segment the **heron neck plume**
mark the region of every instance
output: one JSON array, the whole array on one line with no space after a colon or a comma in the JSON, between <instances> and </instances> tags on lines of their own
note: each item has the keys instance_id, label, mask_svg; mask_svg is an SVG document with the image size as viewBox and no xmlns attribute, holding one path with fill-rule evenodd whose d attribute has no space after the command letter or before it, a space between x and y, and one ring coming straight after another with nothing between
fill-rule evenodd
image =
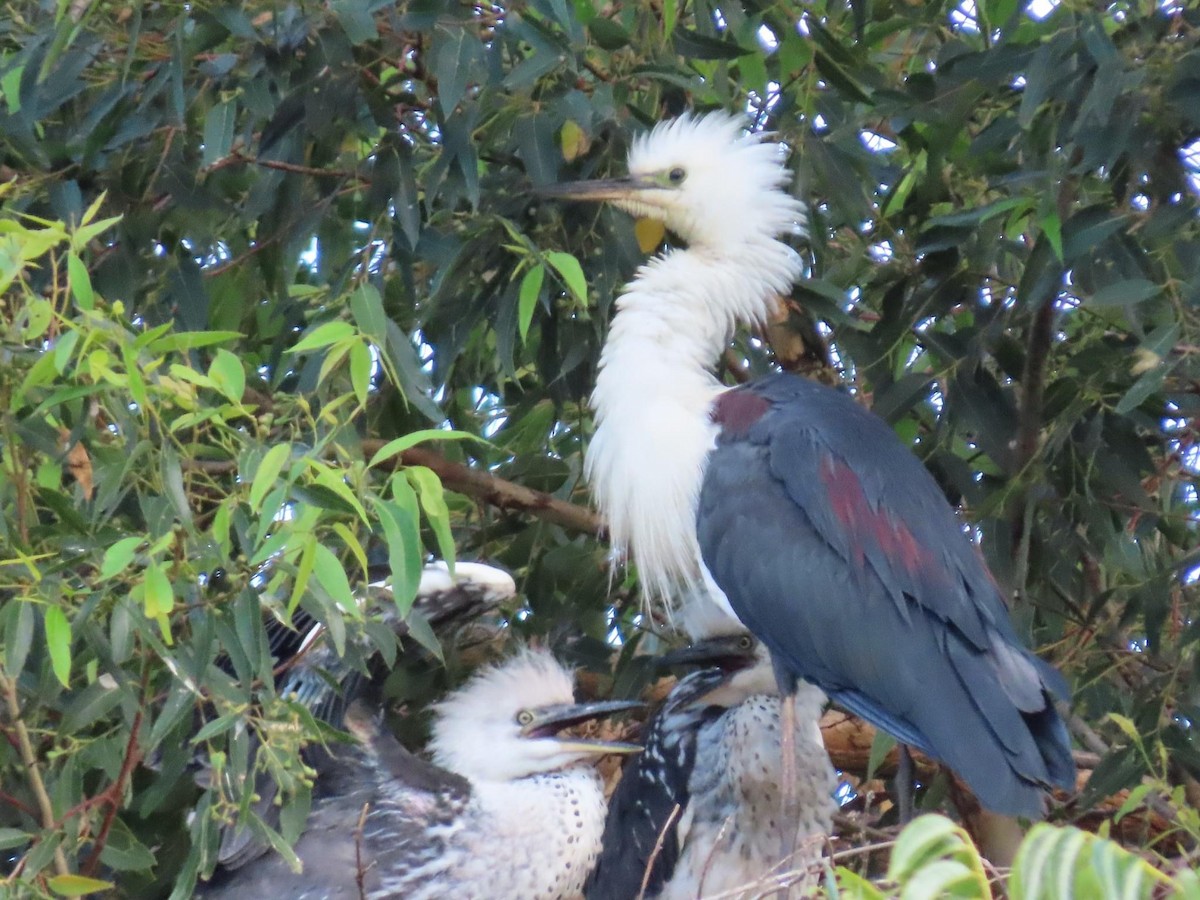
<instances>
[{"instance_id":1,"label":"heron neck plume","mask_svg":"<svg viewBox=\"0 0 1200 900\"><path fill-rule=\"evenodd\" d=\"M645 596L666 602L700 586L701 572L694 517L704 464L716 431L709 419L710 402L724 389L713 371L738 324L761 324L802 271L798 254L774 236L794 227L795 215L786 221L759 223L745 239L717 248L701 244L668 252L645 265L617 301L617 311L603 352L592 402L598 425L586 457L587 475L600 510L606 518L615 552L635 559Z\"/></svg>"}]
</instances>

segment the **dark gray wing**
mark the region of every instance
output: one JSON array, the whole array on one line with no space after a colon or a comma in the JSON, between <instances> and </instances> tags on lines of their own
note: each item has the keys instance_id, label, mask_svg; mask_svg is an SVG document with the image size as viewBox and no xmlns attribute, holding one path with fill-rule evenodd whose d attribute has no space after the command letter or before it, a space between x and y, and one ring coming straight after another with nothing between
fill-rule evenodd
<instances>
[{"instance_id":1,"label":"dark gray wing","mask_svg":"<svg viewBox=\"0 0 1200 900\"><path fill-rule=\"evenodd\" d=\"M707 465L696 523L704 562L740 617L791 673L815 684L846 708L952 766L993 811L1032 816L1041 813L1044 785L1074 786L1069 737L1051 699L1069 695L1061 675L1021 645L994 582L932 477L884 423L839 392L791 375L777 375L723 394L713 409L721 431Z\"/></svg>"},{"instance_id":2,"label":"dark gray wing","mask_svg":"<svg viewBox=\"0 0 1200 900\"><path fill-rule=\"evenodd\" d=\"M722 710L692 703L727 679L727 674L718 668L694 671L677 683L647 727L643 751L626 762L617 788L610 799L600 855L583 891L587 900L633 900L641 895L644 878L646 898L656 896L673 875L680 853L679 822L689 802L688 784L694 767L697 735L702 725L719 715Z\"/></svg>"},{"instance_id":3,"label":"dark gray wing","mask_svg":"<svg viewBox=\"0 0 1200 900\"><path fill-rule=\"evenodd\" d=\"M403 884L406 871L426 868L447 856L447 838L453 834L451 823L466 810L471 798L468 781L414 756L382 728L372 709L357 701L346 711L344 725L358 739L356 744L331 747L317 754L313 762L316 773L313 809L294 851L303 864L302 873L293 872L285 860L274 852L266 853L236 869L220 868L210 883L200 887L195 896L225 900L255 897L286 897L298 900L324 900L360 897L359 879L365 892L380 891L393 882Z\"/></svg>"}]
</instances>

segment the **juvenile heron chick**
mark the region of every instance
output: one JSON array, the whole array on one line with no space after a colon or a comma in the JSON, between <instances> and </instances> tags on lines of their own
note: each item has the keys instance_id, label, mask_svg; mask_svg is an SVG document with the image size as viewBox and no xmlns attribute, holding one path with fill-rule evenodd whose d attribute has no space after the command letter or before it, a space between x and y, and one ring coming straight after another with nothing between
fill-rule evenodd
<instances>
[{"instance_id":1,"label":"juvenile heron chick","mask_svg":"<svg viewBox=\"0 0 1200 900\"><path fill-rule=\"evenodd\" d=\"M762 895L761 879L810 866L820 858L832 822L836 778L817 726L826 700L819 690L802 684L796 696L794 747L797 791L781 809L782 704L767 651L749 635L744 633L707 638L666 656L663 661L704 666L680 679L648 727L643 753L628 763L610 803L601 857L584 893L588 900L631 900L643 896L689 900L699 897L748 898Z\"/></svg>"},{"instance_id":2,"label":"juvenile heron chick","mask_svg":"<svg viewBox=\"0 0 1200 900\"><path fill-rule=\"evenodd\" d=\"M435 707L432 745L435 765L416 758L380 727L375 715L358 702L349 709L344 725L358 740L350 749L335 748L331 757L318 765L313 809L304 833L294 848L304 867L298 874L274 853L227 875L201 896L219 898L274 896L313 900L348 898L431 900L438 898L536 898L552 900L577 896L598 854L606 809L602 783L592 764L600 755L639 751L636 745L566 736L560 732L573 725L639 704L620 701L575 704L572 675L546 651L527 651L504 663L484 670Z\"/></svg>"}]
</instances>

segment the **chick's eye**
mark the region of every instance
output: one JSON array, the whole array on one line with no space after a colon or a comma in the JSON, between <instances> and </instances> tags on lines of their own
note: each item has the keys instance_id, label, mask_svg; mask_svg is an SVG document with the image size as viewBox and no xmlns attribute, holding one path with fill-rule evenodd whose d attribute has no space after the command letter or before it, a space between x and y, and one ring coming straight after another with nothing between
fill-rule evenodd
<instances>
[{"instance_id":1,"label":"chick's eye","mask_svg":"<svg viewBox=\"0 0 1200 900\"><path fill-rule=\"evenodd\" d=\"M534 714L528 710L522 710L516 715L516 723L522 726L527 726L534 721Z\"/></svg>"},{"instance_id":2,"label":"chick's eye","mask_svg":"<svg viewBox=\"0 0 1200 900\"><path fill-rule=\"evenodd\" d=\"M679 184L683 182L686 176L686 173L684 169L680 167L675 167L668 174L669 181L673 184Z\"/></svg>"}]
</instances>

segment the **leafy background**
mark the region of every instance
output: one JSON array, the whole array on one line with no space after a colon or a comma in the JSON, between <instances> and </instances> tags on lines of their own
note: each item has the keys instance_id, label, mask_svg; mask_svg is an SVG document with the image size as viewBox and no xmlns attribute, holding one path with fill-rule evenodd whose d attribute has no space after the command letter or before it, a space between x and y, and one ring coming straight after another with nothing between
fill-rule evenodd
<instances>
[{"instance_id":1,"label":"leafy background","mask_svg":"<svg viewBox=\"0 0 1200 900\"><path fill-rule=\"evenodd\" d=\"M522 595L504 630L544 641L604 674L619 643L613 690L632 693L650 676L633 652L656 623L639 615L635 573L613 583L579 471L591 424L586 399L615 292L659 239L611 211L537 203L534 186L619 171L632 134L686 109L735 109L788 144L798 192L810 202L809 273L767 333L738 335L721 369L731 383L782 365L847 387L895 426L966 514L1024 632L1068 673L1076 689L1072 727L1091 779L1056 816L1120 835L1169 870L1187 863L1200 835L1195 576L1200 259L1200 14L1178 2L755 3L445 2L8 3L0 16L0 505L1 841L9 890L82 890L65 872L114 877L128 896L164 895L211 865L216 822L244 807L247 793L200 792L187 767L197 753L242 776L253 768L247 733L274 734L271 770L289 792L284 834L301 820L308 788L295 750L320 728L274 692L261 608L310 613L349 654L398 653L396 636L351 600L376 551L392 566L399 612L406 613L426 553L495 560L517 574ZM450 675L427 662L391 684L393 699L417 709L471 663L447 645ZM392 438L447 427L486 438L389 447ZM211 726L194 739L198 708Z\"/></svg>"}]
</instances>

